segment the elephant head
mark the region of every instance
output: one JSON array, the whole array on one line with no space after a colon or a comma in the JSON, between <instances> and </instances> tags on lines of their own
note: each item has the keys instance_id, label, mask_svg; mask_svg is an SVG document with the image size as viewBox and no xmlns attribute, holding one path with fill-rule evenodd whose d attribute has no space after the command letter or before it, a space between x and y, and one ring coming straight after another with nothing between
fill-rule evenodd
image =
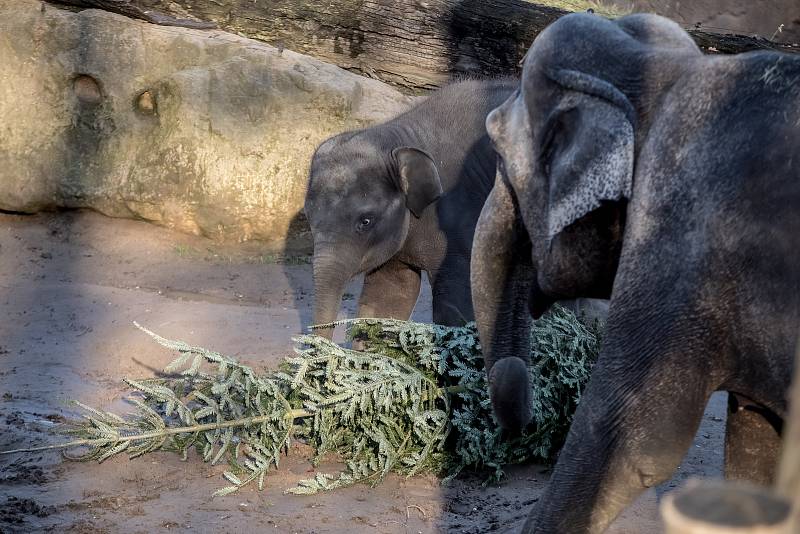
<instances>
[{"instance_id":1,"label":"elephant head","mask_svg":"<svg viewBox=\"0 0 800 534\"><path fill-rule=\"evenodd\" d=\"M626 201L631 195L634 164L664 88L686 72L686 65L702 55L696 45L675 23L652 15L632 15L613 22L591 14L573 14L559 19L538 36L525 57L520 87L507 101L490 113L485 122L499 159L496 183L481 213L473 246L472 273L473 299L495 413L501 425L511 429L520 428L530 420L530 396L527 370L529 317L517 317L524 309L537 318L556 300L579 297L609 298L619 260L626 217Z\"/></svg>"},{"instance_id":2,"label":"elephant head","mask_svg":"<svg viewBox=\"0 0 800 534\"><path fill-rule=\"evenodd\" d=\"M323 324L335 321L346 284L354 275L377 268L386 262L402 248L413 220L420 217L424 209L441 195L442 187L436 166L428 153L413 147L398 145L378 130L363 130L338 135L324 142L317 150L312 160L308 189L304 209L310 224L314 241L313 274L315 291L314 324ZM330 338L332 331L328 329L319 333Z\"/></svg>"}]
</instances>

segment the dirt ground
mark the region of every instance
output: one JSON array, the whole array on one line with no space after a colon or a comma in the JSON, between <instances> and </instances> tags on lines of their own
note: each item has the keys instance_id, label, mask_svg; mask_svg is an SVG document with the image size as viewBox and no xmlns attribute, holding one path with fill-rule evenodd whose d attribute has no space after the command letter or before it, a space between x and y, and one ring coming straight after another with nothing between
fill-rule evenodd
<instances>
[{"instance_id":1,"label":"dirt ground","mask_svg":"<svg viewBox=\"0 0 800 534\"><path fill-rule=\"evenodd\" d=\"M89 211L30 216L0 215L0 450L56 442L49 432L60 420L75 413L66 401L77 398L90 405L125 411L121 378L150 376L173 358L132 325L134 320L166 337L214 349L265 371L291 351L293 336L310 322L311 278L307 257L282 259L260 252L257 245L217 246L210 241L173 232L141 222L109 219ZM0 532L220 532L345 533L369 532L406 533L504 531L519 525L540 494L549 475L546 467L533 465L510 469L508 481L496 487L482 487L480 476L466 476L443 488L433 477L391 478L377 488L360 486L311 497L286 496L281 492L309 474L310 466L299 451L268 477L265 490L248 489L236 495L211 500L210 493L224 485L221 466L211 467L192 455L187 462L165 452L130 461L119 457L102 464L63 461L57 452L0 457ZM689 476L720 477L725 409L724 395L713 396L694 444L672 482L643 495L610 529L615 533L660 533L657 498ZM416 320L430 319L430 296L423 293L414 315ZM353 283L342 313L353 315L358 286Z\"/></svg>"}]
</instances>

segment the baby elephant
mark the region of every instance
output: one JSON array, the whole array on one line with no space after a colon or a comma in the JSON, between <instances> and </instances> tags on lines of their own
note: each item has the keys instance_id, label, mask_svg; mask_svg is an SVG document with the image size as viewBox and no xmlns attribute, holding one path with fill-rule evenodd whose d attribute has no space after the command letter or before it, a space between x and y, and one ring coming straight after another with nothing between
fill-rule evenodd
<instances>
[{"instance_id":1,"label":"baby elephant","mask_svg":"<svg viewBox=\"0 0 800 534\"><path fill-rule=\"evenodd\" d=\"M475 226L484 202L494 182L496 159L485 130L485 116L509 96L517 84L514 80L469 81L450 84L405 113L385 123L332 137L320 146L313 157L305 208L314 239L313 269L315 293L314 323L319 324L335 321L346 283L355 275L366 272L358 316L408 319L418 298L422 271L426 271L432 286L434 323L456 325L473 320L470 286L470 256Z\"/></svg>"}]
</instances>

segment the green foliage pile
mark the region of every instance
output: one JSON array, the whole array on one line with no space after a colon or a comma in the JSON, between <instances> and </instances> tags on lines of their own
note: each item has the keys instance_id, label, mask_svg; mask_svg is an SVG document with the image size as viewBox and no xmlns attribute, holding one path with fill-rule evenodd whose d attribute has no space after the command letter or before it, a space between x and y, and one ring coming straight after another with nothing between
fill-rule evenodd
<instances>
[{"instance_id":1,"label":"green foliage pile","mask_svg":"<svg viewBox=\"0 0 800 534\"><path fill-rule=\"evenodd\" d=\"M161 337L139 326L160 344L180 354L165 370L167 377L124 381L135 391L130 398L137 411L124 417L79 404L86 412L84 420L70 424L66 431L74 436L74 441L44 448L79 448L69 459L102 461L124 452L134 457L158 450L174 451L186 458L192 447L211 463L226 461L231 467L223 474L230 484L213 495L226 495L254 482L261 490L267 470L278 465L294 438L313 446L315 467L329 454L341 459L345 468L338 474L319 473L286 491L298 494L310 494L362 482L378 483L391 471L409 476L427 471L449 478L466 469L491 468L491 479L501 478L503 465L534 460L551 460L560 447L600 346L599 326L584 324L568 310L558 307L534 324L532 346L533 421L523 434L506 438L493 418L475 324L457 328L384 319L356 319L343 322L364 345L363 351L350 350L315 335L297 337L296 356L286 358L277 371L261 375L219 353Z\"/></svg>"}]
</instances>

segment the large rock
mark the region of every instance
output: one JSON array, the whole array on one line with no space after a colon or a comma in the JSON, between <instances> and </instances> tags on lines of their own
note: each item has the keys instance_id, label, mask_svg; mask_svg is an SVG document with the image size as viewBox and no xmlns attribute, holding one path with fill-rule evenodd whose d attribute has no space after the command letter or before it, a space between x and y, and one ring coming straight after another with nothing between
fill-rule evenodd
<instances>
[{"instance_id":1,"label":"large rock","mask_svg":"<svg viewBox=\"0 0 800 534\"><path fill-rule=\"evenodd\" d=\"M157 26L97 10L67 11L29 0L0 3L0 209L27 213L58 208L92 208L111 216L141 218L192 233L227 239L260 239L282 248L291 227L297 227L311 153L319 142L332 134L390 117L408 106L410 99L382 83L358 76L311 58L223 32Z\"/></svg>"}]
</instances>

